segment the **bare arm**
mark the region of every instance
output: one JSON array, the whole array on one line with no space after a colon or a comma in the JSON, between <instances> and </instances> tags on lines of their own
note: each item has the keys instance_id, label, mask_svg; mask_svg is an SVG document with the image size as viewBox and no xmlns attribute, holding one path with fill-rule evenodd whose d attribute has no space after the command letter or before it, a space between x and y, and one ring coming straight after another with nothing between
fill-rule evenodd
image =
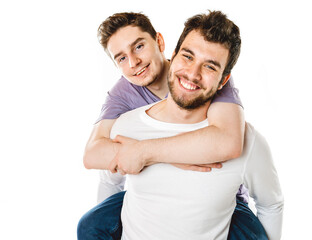
<instances>
[{"instance_id":1,"label":"bare arm","mask_svg":"<svg viewBox=\"0 0 312 240\"><path fill-rule=\"evenodd\" d=\"M108 169L109 164L116 154L118 150L120 144L112 141L109 137L110 135L110 131L116 119L111 120L105 119L95 124L93 130L89 139L86 146L83 159L84 165L87 169Z\"/></svg>"},{"instance_id":2,"label":"bare arm","mask_svg":"<svg viewBox=\"0 0 312 240\"><path fill-rule=\"evenodd\" d=\"M148 140L145 147L148 151L146 157L149 161L177 163L205 164L209 163L226 161L240 156L243 148L244 130L244 118L242 109L238 104L223 103L219 102L211 105L208 112L208 118L209 126L205 128L179 135L174 137L154 140Z\"/></svg>"},{"instance_id":3,"label":"bare arm","mask_svg":"<svg viewBox=\"0 0 312 240\"><path fill-rule=\"evenodd\" d=\"M153 163L172 163L199 164L207 164L215 162L221 162L235 158L240 156L242 152L244 136L244 123L245 125L243 110L239 105L230 103L224 103L218 102L211 105L208 112L208 116L209 126L205 128L171 137L166 138L137 141L127 146L122 147L116 156L115 161L118 162L118 168L121 165L124 172L135 172L134 162L138 163L140 169L143 165L147 166Z\"/></svg>"}]
</instances>

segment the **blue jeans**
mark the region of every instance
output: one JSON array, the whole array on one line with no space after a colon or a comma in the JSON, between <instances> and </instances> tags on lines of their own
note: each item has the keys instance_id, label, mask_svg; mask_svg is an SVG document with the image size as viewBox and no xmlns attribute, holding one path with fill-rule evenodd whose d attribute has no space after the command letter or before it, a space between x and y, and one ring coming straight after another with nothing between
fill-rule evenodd
<instances>
[{"instance_id":1,"label":"blue jeans","mask_svg":"<svg viewBox=\"0 0 312 240\"><path fill-rule=\"evenodd\" d=\"M247 204L237 197L236 201L237 203L236 207L232 216L230 227L229 229L228 240L268 240L268 238L262 225L259 220L250 209Z\"/></svg>"},{"instance_id":2,"label":"blue jeans","mask_svg":"<svg viewBox=\"0 0 312 240\"><path fill-rule=\"evenodd\" d=\"M116 240L121 238L122 228L120 216L124 196L125 192L120 192L108 198L86 213L79 221L77 231L78 240ZM228 240L268 240L264 229L258 219L249 208L247 204L242 201L241 199L237 198L237 205L233 214L229 231Z\"/></svg>"},{"instance_id":3,"label":"blue jeans","mask_svg":"<svg viewBox=\"0 0 312 240\"><path fill-rule=\"evenodd\" d=\"M120 217L125 191L118 193L111 196L93 208L83 215L78 224L77 233L77 240L111 240L120 239L122 232L121 217Z\"/></svg>"}]
</instances>

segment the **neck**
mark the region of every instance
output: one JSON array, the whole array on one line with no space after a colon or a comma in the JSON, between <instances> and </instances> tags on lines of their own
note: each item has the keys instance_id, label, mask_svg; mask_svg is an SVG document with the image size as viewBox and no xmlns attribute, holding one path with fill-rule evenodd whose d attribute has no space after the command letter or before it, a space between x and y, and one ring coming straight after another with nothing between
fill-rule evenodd
<instances>
[{"instance_id":1,"label":"neck","mask_svg":"<svg viewBox=\"0 0 312 240\"><path fill-rule=\"evenodd\" d=\"M151 107L147 112L148 115L153 118L160 121L172 123L188 124L192 124L197 123L203 121L207 118L207 112L210 105L210 101L208 102L204 105L195 109L189 110L183 109L176 104L172 98L170 94L169 94L167 99L156 104Z\"/></svg>"},{"instance_id":2,"label":"neck","mask_svg":"<svg viewBox=\"0 0 312 240\"><path fill-rule=\"evenodd\" d=\"M147 87L153 94L157 96L161 99L164 99L167 95L169 91L167 81L167 75L169 70L169 66L170 64L168 60L164 58L163 70L162 71L158 78L155 82L148 86Z\"/></svg>"}]
</instances>

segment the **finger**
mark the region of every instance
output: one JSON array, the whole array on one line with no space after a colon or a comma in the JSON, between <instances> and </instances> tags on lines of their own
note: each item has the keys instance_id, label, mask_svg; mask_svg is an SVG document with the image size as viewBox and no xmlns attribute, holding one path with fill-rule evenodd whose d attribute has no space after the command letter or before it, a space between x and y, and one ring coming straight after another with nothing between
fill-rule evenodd
<instances>
[{"instance_id":1,"label":"finger","mask_svg":"<svg viewBox=\"0 0 312 240\"><path fill-rule=\"evenodd\" d=\"M117 166L112 166L110 165L108 170L113 173L116 173L117 171Z\"/></svg>"},{"instance_id":2,"label":"finger","mask_svg":"<svg viewBox=\"0 0 312 240\"><path fill-rule=\"evenodd\" d=\"M113 168L108 169L113 173L117 173L118 169L117 167Z\"/></svg>"},{"instance_id":3,"label":"finger","mask_svg":"<svg viewBox=\"0 0 312 240\"><path fill-rule=\"evenodd\" d=\"M130 139L131 141L131 139L121 135L117 135L114 139L113 141L123 144L123 143L127 143L127 139L129 141Z\"/></svg>"},{"instance_id":4,"label":"finger","mask_svg":"<svg viewBox=\"0 0 312 240\"><path fill-rule=\"evenodd\" d=\"M198 171L206 172L210 172L211 171L211 167L200 167L202 168Z\"/></svg>"},{"instance_id":5,"label":"finger","mask_svg":"<svg viewBox=\"0 0 312 240\"><path fill-rule=\"evenodd\" d=\"M209 172L211 171L211 167L202 166L194 165L190 165L188 168L189 170L201 172Z\"/></svg>"},{"instance_id":6,"label":"finger","mask_svg":"<svg viewBox=\"0 0 312 240\"><path fill-rule=\"evenodd\" d=\"M118 168L118 164L117 157L116 157L110 162L109 166L109 170L113 173L116 173Z\"/></svg>"},{"instance_id":7,"label":"finger","mask_svg":"<svg viewBox=\"0 0 312 240\"><path fill-rule=\"evenodd\" d=\"M122 169L118 169L118 172L122 175L126 175L126 171L125 173Z\"/></svg>"},{"instance_id":8,"label":"finger","mask_svg":"<svg viewBox=\"0 0 312 240\"><path fill-rule=\"evenodd\" d=\"M112 141L116 143L121 143L122 137L120 135L116 135L116 136Z\"/></svg>"},{"instance_id":9,"label":"finger","mask_svg":"<svg viewBox=\"0 0 312 240\"><path fill-rule=\"evenodd\" d=\"M207 164L201 165L199 166L214 168L222 168L222 163L211 163L213 164Z\"/></svg>"},{"instance_id":10,"label":"finger","mask_svg":"<svg viewBox=\"0 0 312 240\"><path fill-rule=\"evenodd\" d=\"M213 167L214 168L222 168L222 163L215 163Z\"/></svg>"}]
</instances>

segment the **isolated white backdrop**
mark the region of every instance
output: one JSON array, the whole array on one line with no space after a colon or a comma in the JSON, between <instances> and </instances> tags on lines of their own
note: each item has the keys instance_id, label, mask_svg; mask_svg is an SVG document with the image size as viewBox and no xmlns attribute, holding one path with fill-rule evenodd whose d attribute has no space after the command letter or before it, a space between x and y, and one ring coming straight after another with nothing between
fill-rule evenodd
<instances>
[{"instance_id":1,"label":"isolated white backdrop","mask_svg":"<svg viewBox=\"0 0 312 240\"><path fill-rule=\"evenodd\" d=\"M74 0L32 1L9 1L0 3L0 81L0 163L0 218L1 222L0 239L76 239L76 226L80 216L95 204L98 179L97 171L84 169L82 162L82 154L94 122L97 118L106 93L121 75L105 54L96 37L97 28L104 19L115 12L128 11L143 12L149 16L157 31L162 33L166 42L166 55L169 59L173 50L186 18L209 9L223 11L240 27L243 42L241 56L233 72L234 80L244 104L246 119L254 125L267 139L272 149L285 197L285 203L283 239L307 239L310 232L310 218L312 213L310 201L311 165L311 112L310 108L311 74L311 5L306 1L206 1L84 1Z\"/></svg>"}]
</instances>

